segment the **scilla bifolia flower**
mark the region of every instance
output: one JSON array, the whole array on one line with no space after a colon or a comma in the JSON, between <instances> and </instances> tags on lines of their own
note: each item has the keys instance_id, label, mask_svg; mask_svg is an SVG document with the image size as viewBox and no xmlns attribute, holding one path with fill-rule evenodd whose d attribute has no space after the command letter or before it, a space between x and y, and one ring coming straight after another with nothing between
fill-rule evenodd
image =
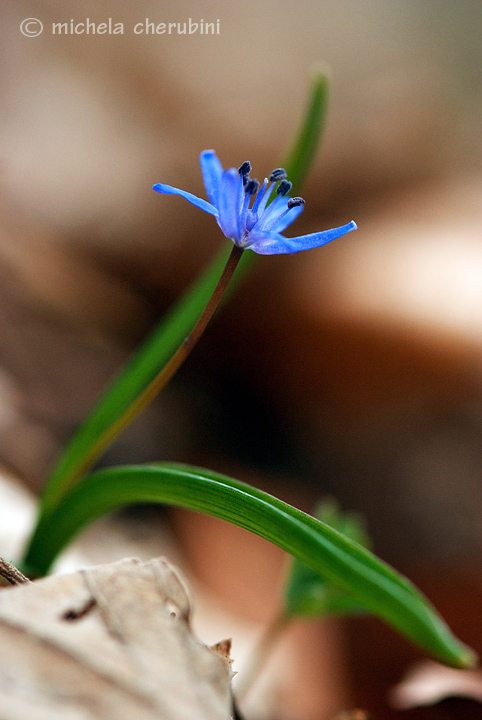
<instances>
[{"instance_id":1,"label":"scilla bifolia flower","mask_svg":"<svg viewBox=\"0 0 482 720\"><path fill-rule=\"evenodd\" d=\"M289 239L280 234L302 212L304 200L298 197L292 198L287 197L292 186L282 168L274 170L261 186L257 180L250 178L251 166L249 162L244 162L238 170L231 168L225 171L213 150L206 150L200 155L201 167L209 202L190 193L164 184L155 184L153 189L161 193L180 195L199 208L215 216L224 235L234 243L225 266L214 290L192 330L136 402L132 416L145 406L168 381L184 361L200 338L221 300L226 290L245 249L250 249L259 254L293 253L321 246L356 228L354 221L338 228ZM269 201L276 185L276 197Z\"/></svg>"},{"instance_id":2,"label":"scilla bifolia flower","mask_svg":"<svg viewBox=\"0 0 482 720\"><path fill-rule=\"evenodd\" d=\"M321 246L357 228L353 221L341 227L291 238L287 238L280 234L296 219L303 209L304 201L301 197L288 198L291 185L284 170L280 168L273 171L269 177L265 179L261 186L258 181L249 177L251 166L249 162L244 162L238 170L231 168L224 171L220 162L213 150L207 150L201 153L200 161L206 190L210 203L188 192L163 184L154 184L153 189L160 193L180 195L199 208L215 216L220 227L225 236L241 249L250 249L257 253L266 255L297 252ZM268 204L274 188L277 183L276 197Z\"/></svg>"}]
</instances>

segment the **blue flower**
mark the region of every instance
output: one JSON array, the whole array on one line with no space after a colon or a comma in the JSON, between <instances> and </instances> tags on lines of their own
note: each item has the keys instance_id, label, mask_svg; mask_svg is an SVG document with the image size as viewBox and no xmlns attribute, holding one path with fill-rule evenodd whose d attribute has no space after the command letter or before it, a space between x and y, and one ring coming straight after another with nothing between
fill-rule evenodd
<instances>
[{"instance_id":1,"label":"blue flower","mask_svg":"<svg viewBox=\"0 0 482 720\"><path fill-rule=\"evenodd\" d=\"M236 245L244 249L250 249L257 253L266 255L297 252L321 246L357 228L353 221L341 227L292 238L287 238L280 234L284 230L293 222L303 210L304 200L298 197L292 198L288 197L291 186L283 169L277 169L261 184L256 180L248 178L252 168L249 162L243 163L239 169L231 168L224 171L213 149L201 152L200 161L205 187L210 203L188 192L163 184L154 184L153 189L160 193L180 195L197 207L210 214L214 215L224 235ZM267 205L276 184L277 196Z\"/></svg>"}]
</instances>

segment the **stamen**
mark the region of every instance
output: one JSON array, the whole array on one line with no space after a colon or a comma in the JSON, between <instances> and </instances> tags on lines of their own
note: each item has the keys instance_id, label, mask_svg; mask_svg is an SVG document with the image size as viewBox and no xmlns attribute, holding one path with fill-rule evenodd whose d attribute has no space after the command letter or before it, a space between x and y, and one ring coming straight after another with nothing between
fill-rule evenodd
<instances>
[{"instance_id":1,"label":"stamen","mask_svg":"<svg viewBox=\"0 0 482 720\"><path fill-rule=\"evenodd\" d=\"M246 227L246 222L251 196L247 191L244 197L244 201L238 221L239 225L239 231L240 235L244 234Z\"/></svg>"},{"instance_id":2,"label":"stamen","mask_svg":"<svg viewBox=\"0 0 482 720\"><path fill-rule=\"evenodd\" d=\"M287 174L286 171L282 168L278 168L274 170L273 170L270 176L269 177L269 182L274 183L287 178Z\"/></svg>"},{"instance_id":3,"label":"stamen","mask_svg":"<svg viewBox=\"0 0 482 720\"><path fill-rule=\"evenodd\" d=\"M273 191L274 185L272 182L271 184L269 184L263 195L258 207L258 214L261 215L264 211ZM259 193L258 196L259 198Z\"/></svg>"},{"instance_id":4,"label":"stamen","mask_svg":"<svg viewBox=\"0 0 482 720\"><path fill-rule=\"evenodd\" d=\"M253 204L252 211L253 213L257 213L259 205L260 205L261 201L265 194L268 183L268 181L266 177L257 195Z\"/></svg>"},{"instance_id":5,"label":"stamen","mask_svg":"<svg viewBox=\"0 0 482 720\"><path fill-rule=\"evenodd\" d=\"M251 196L256 194L258 192L260 185L259 181L256 179L249 179L246 183L245 188L245 192Z\"/></svg>"},{"instance_id":6,"label":"stamen","mask_svg":"<svg viewBox=\"0 0 482 720\"><path fill-rule=\"evenodd\" d=\"M283 196L287 195L287 193L291 190L292 184L291 182L285 179L283 180L282 180L276 191L278 195Z\"/></svg>"},{"instance_id":7,"label":"stamen","mask_svg":"<svg viewBox=\"0 0 482 720\"><path fill-rule=\"evenodd\" d=\"M294 197L296 198L290 198L288 201L287 205L287 209L289 209L305 204L305 200L303 198L299 197Z\"/></svg>"},{"instance_id":8,"label":"stamen","mask_svg":"<svg viewBox=\"0 0 482 720\"><path fill-rule=\"evenodd\" d=\"M241 177L242 177L243 181L243 185L246 186L248 179L249 174L251 171L251 165L249 161L246 161L239 167L238 172Z\"/></svg>"}]
</instances>

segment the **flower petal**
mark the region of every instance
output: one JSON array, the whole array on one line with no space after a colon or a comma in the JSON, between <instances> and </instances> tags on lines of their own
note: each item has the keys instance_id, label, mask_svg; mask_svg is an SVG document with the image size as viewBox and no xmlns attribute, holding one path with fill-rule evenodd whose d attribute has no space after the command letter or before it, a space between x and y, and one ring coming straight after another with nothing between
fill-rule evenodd
<instances>
[{"instance_id":1,"label":"flower petal","mask_svg":"<svg viewBox=\"0 0 482 720\"><path fill-rule=\"evenodd\" d=\"M218 222L225 236L230 239L236 242L240 241L240 234L239 219L244 195L242 181L236 169L231 168L223 172L218 190L218 209L219 213Z\"/></svg>"},{"instance_id":2,"label":"flower petal","mask_svg":"<svg viewBox=\"0 0 482 720\"><path fill-rule=\"evenodd\" d=\"M179 195L184 198L197 207L208 213L218 217L218 210L210 203L190 193L168 185L158 183L153 186L153 189L158 192L164 194L168 194Z\"/></svg>"},{"instance_id":3,"label":"flower petal","mask_svg":"<svg viewBox=\"0 0 482 720\"><path fill-rule=\"evenodd\" d=\"M260 232L255 229L248 237L249 242L247 243L246 247L259 254L269 255L273 254L294 253L322 246L357 228L356 224L352 221L346 225L320 232L293 238L287 238L278 233L270 232Z\"/></svg>"},{"instance_id":4,"label":"flower petal","mask_svg":"<svg viewBox=\"0 0 482 720\"><path fill-rule=\"evenodd\" d=\"M215 150L206 150L201 153L200 160L201 168L205 187L209 199L214 206L217 206L218 202L218 190L223 172L222 166L214 151Z\"/></svg>"}]
</instances>

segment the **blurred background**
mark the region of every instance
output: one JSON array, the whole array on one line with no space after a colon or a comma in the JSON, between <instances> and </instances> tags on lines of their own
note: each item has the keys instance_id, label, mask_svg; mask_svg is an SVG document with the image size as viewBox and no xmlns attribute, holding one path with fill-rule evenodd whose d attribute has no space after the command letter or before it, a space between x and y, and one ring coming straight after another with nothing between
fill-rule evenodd
<instances>
[{"instance_id":1,"label":"blurred background","mask_svg":"<svg viewBox=\"0 0 482 720\"><path fill-rule=\"evenodd\" d=\"M198 153L212 146L226 168L250 159L254 176L263 177L279 164L304 109L311 65L321 61L331 69L332 89L326 135L319 158L302 194L307 205L292 234L303 234L356 219L359 230L320 250L298 255L261 258L162 397L109 451L103 463L172 459L203 464L257 484L308 510L321 495L335 495L344 507L363 512L377 553L430 588L436 586L450 616L452 596L477 587L482 535L482 148L481 143L482 89L481 4L473 0L279 1L222 3L217 0L140 1L135 3L3 0L0 12L0 459L4 467L38 491L53 460L108 380L135 346L226 241L211 218L180 200L152 193L152 183L163 182L203 195ZM133 34L135 23L219 21L219 35ZM52 35L52 23L87 20L123 24L123 35ZM36 38L22 36L19 25L27 16L41 19L45 31ZM191 523L176 517L172 523L189 554ZM363 655L364 641L353 639L352 656ZM473 625L459 631L472 644ZM460 623L467 610L452 611Z\"/></svg>"}]
</instances>

